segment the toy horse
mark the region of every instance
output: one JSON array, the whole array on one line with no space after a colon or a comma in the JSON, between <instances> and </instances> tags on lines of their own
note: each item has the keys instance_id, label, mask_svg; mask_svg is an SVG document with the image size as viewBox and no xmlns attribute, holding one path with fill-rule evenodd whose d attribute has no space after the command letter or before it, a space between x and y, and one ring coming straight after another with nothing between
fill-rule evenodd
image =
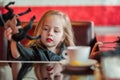
<instances>
[{"instance_id":1,"label":"toy horse","mask_svg":"<svg viewBox=\"0 0 120 80\"><path fill-rule=\"evenodd\" d=\"M33 37L28 35L26 32L32 28L32 24L35 18L35 16L33 16L30 21L28 25L23 28L21 28L19 29L19 33L13 35L12 38L16 41L20 41L26 37L27 38L31 40L33 39L37 39L41 37L42 36L35 36L37 37L33 36Z\"/></svg>"},{"instance_id":2,"label":"toy horse","mask_svg":"<svg viewBox=\"0 0 120 80\"><path fill-rule=\"evenodd\" d=\"M3 26L6 27L6 25L5 25L7 23L7 21L13 19L14 17L16 18L16 21L17 23L16 24L12 24L17 26L21 25L21 21L19 20L17 16L21 16L23 15L26 14L32 10L29 7L28 10L26 10L25 12L22 13L20 13L16 15L16 14L15 15L13 9L10 8L9 6L12 4L13 5L15 2L10 2L5 6L5 9L7 9L8 11L6 14L2 14L2 15L0 15L0 26ZM15 34L12 37L15 41L20 41L23 40L24 38L27 38L29 39L32 40L32 39L37 39L40 38L40 36L32 37L32 36L30 36L27 34L27 31L32 28L32 24L35 18L35 16L32 17L28 25L26 27L19 29L19 33ZM16 16L16 17L15 16Z\"/></svg>"}]
</instances>

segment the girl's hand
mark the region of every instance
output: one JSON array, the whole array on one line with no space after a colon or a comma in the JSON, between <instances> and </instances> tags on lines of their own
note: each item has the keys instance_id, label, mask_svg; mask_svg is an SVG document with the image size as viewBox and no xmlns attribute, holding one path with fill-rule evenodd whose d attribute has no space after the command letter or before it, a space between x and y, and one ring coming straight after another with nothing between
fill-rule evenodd
<instances>
[{"instance_id":1,"label":"girl's hand","mask_svg":"<svg viewBox=\"0 0 120 80\"><path fill-rule=\"evenodd\" d=\"M9 20L5 23L6 27L10 27L12 29L12 33L15 34L19 32L17 26L16 27L17 21L15 20L17 20L15 16L10 20Z\"/></svg>"},{"instance_id":2,"label":"girl's hand","mask_svg":"<svg viewBox=\"0 0 120 80\"><path fill-rule=\"evenodd\" d=\"M12 30L9 26L5 31L4 34L5 38L10 41L12 40Z\"/></svg>"},{"instance_id":3,"label":"girl's hand","mask_svg":"<svg viewBox=\"0 0 120 80\"><path fill-rule=\"evenodd\" d=\"M8 20L5 24L6 28L7 28L4 33L5 36L7 40L12 40L12 35L20 32L19 31L18 29L23 27L19 26L16 26L17 22L17 17L15 16L10 20Z\"/></svg>"},{"instance_id":4,"label":"girl's hand","mask_svg":"<svg viewBox=\"0 0 120 80\"><path fill-rule=\"evenodd\" d=\"M94 58L96 54L97 55L99 52L99 51L96 52L97 45L98 46L102 46L104 44L101 42L96 42L91 52L90 57L90 58Z\"/></svg>"}]
</instances>

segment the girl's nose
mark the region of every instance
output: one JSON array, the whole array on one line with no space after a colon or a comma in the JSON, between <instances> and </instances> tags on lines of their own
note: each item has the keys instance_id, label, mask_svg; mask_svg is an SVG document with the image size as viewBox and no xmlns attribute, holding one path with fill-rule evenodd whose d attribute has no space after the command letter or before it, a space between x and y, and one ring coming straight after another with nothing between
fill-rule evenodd
<instances>
[{"instance_id":1,"label":"girl's nose","mask_svg":"<svg viewBox=\"0 0 120 80\"><path fill-rule=\"evenodd\" d=\"M50 30L48 33L49 36L52 36L53 34L53 30Z\"/></svg>"}]
</instances>

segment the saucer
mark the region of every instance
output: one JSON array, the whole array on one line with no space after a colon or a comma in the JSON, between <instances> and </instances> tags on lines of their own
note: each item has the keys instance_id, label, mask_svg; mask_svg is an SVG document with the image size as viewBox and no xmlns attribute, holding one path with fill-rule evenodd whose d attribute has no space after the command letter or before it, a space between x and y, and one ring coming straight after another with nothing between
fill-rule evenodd
<instances>
[{"instance_id":1,"label":"saucer","mask_svg":"<svg viewBox=\"0 0 120 80\"><path fill-rule=\"evenodd\" d=\"M77 67L81 67L94 65L97 63L97 60L91 59L89 59L85 61L81 61L74 64L73 62L73 64L69 64L69 66Z\"/></svg>"},{"instance_id":2,"label":"saucer","mask_svg":"<svg viewBox=\"0 0 120 80\"><path fill-rule=\"evenodd\" d=\"M72 74L76 75L80 75L93 74L94 69L93 71L92 67L97 63L97 61L93 59L89 59L89 60L82 62L84 63L86 63L78 66L73 65L75 66L69 65L67 65L65 66L63 71L61 72L64 74L74 75Z\"/></svg>"}]
</instances>

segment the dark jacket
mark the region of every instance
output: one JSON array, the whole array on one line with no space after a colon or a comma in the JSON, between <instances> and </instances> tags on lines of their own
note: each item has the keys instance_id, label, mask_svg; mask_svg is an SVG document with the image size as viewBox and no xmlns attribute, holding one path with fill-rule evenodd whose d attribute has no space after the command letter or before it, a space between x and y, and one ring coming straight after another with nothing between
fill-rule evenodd
<instances>
[{"instance_id":1,"label":"dark jacket","mask_svg":"<svg viewBox=\"0 0 120 80\"><path fill-rule=\"evenodd\" d=\"M63 59L62 54L63 50L67 49L66 48L65 45L61 45L60 52L57 54L56 54L52 52L46 48L43 48L45 49L35 46L33 46L29 48L24 47L22 44L18 43L17 42L17 47L20 54L20 57L16 60L27 61L61 61L59 60Z\"/></svg>"}]
</instances>

